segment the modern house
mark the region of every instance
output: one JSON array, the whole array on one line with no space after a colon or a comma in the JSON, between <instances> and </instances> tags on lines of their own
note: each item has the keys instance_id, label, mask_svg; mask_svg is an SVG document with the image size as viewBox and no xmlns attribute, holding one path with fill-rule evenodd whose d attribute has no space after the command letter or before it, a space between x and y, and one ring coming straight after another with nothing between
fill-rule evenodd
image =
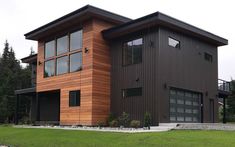
<instances>
[{"instance_id":1,"label":"modern house","mask_svg":"<svg viewBox=\"0 0 235 147\"><path fill-rule=\"evenodd\" d=\"M62 125L95 125L101 122L105 122L110 113L119 116L124 112L130 114L131 119L139 120L143 120L145 112L149 112L152 117L152 124L176 122L205 123L218 121L218 99L219 95L218 84L218 58L217 47L227 45L228 41L223 38L176 19L158 12L134 20L88 5L25 34L26 39L38 41L38 54L23 58L22 62L31 64L33 69L32 77L32 87L15 91L18 102L21 95L32 95L31 116L31 120L39 122L53 122ZM17 113L15 118L19 119Z\"/></svg>"}]
</instances>

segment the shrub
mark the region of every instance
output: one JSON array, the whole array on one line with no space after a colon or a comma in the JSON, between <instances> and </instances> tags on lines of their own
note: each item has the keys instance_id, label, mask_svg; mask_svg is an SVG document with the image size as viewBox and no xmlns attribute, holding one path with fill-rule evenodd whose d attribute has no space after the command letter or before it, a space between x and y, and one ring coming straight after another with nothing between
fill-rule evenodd
<instances>
[{"instance_id":1,"label":"shrub","mask_svg":"<svg viewBox=\"0 0 235 147\"><path fill-rule=\"evenodd\" d=\"M19 122L21 124L31 124L31 121L29 117L27 116L25 116L21 118Z\"/></svg>"},{"instance_id":2,"label":"shrub","mask_svg":"<svg viewBox=\"0 0 235 147\"><path fill-rule=\"evenodd\" d=\"M114 120L115 120L115 118L113 114L111 113L110 113L107 120L108 124Z\"/></svg>"},{"instance_id":3,"label":"shrub","mask_svg":"<svg viewBox=\"0 0 235 147\"><path fill-rule=\"evenodd\" d=\"M111 120L113 121L109 122L109 126L112 127L118 127L118 121L116 120Z\"/></svg>"},{"instance_id":4,"label":"shrub","mask_svg":"<svg viewBox=\"0 0 235 147\"><path fill-rule=\"evenodd\" d=\"M118 118L119 124L121 126L128 127L130 123L130 121L129 114L125 112L123 112L121 116Z\"/></svg>"},{"instance_id":5,"label":"shrub","mask_svg":"<svg viewBox=\"0 0 235 147\"><path fill-rule=\"evenodd\" d=\"M139 128L140 126L140 121L136 120L132 120L130 123L130 127L135 128Z\"/></svg>"},{"instance_id":6,"label":"shrub","mask_svg":"<svg viewBox=\"0 0 235 147\"><path fill-rule=\"evenodd\" d=\"M97 124L98 127L101 128L105 126L105 123L101 121L98 121Z\"/></svg>"},{"instance_id":7,"label":"shrub","mask_svg":"<svg viewBox=\"0 0 235 147\"><path fill-rule=\"evenodd\" d=\"M146 112L144 116L144 127L148 127L146 128L150 129L151 121L151 114L147 112Z\"/></svg>"}]
</instances>

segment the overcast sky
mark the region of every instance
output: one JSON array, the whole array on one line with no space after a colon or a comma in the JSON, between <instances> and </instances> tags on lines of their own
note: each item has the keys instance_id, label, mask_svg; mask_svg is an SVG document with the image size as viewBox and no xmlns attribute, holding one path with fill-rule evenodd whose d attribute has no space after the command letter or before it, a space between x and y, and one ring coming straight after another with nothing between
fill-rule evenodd
<instances>
[{"instance_id":1,"label":"overcast sky","mask_svg":"<svg viewBox=\"0 0 235 147\"><path fill-rule=\"evenodd\" d=\"M230 45L218 48L219 60L219 78L230 80L231 78L235 79L235 20L234 21L235 10L233 0L176 0L119 0L0 0L0 52L1 54L6 38L15 51L18 59L22 58L29 55L31 45L36 52L37 48L37 42L24 39L24 34L41 26L81 7L88 4L128 17L134 19L157 11L161 12L210 32L225 38L229 40L229 44Z\"/></svg>"}]
</instances>

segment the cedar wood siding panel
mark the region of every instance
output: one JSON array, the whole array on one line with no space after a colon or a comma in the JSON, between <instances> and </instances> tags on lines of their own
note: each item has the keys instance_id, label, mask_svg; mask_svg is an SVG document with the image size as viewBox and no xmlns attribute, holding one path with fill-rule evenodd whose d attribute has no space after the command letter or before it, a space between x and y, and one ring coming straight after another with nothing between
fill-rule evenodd
<instances>
[{"instance_id":1,"label":"cedar wood siding panel","mask_svg":"<svg viewBox=\"0 0 235 147\"><path fill-rule=\"evenodd\" d=\"M158 42L157 43L158 38L156 29L150 29L147 31L139 32L138 34L134 34L114 40L111 44L111 112L116 116L120 116L123 112L127 112L130 116L131 119L139 120L143 122L145 112L150 112L152 116L152 124L156 126L158 121L157 110L156 87L155 83L156 77L156 61ZM124 66L122 64L122 47L124 42L134 39L141 38L143 38L142 63L132 65ZM122 98L122 89L131 88L136 88L138 87L142 87L142 96ZM139 82L135 82L137 78L139 78ZM152 40L153 46L150 45Z\"/></svg>"},{"instance_id":2,"label":"cedar wood siding panel","mask_svg":"<svg viewBox=\"0 0 235 147\"><path fill-rule=\"evenodd\" d=\"M217 47L192 37L187 36L181 33L178 33L168 29L161 27L159 29L159 49L159 68L158 97L160 100L161 105L159 105L160 122L169 122L169 91L170 87L180 88L202 93L203 99L203 122L210 122L209 99L214 99L214 115L217 123L218 114L217 101L217 79L218 75L217 60ZM180 41L181 48L179 49L168 46L168 38L169 36L174 38ZM204 59L204 52L210 53L213 57L213 62L211 63ZM167 89L161 88L167 83ZM206 96L205 92L208 92L208 96Z\"/></svg>"},{"instance_id":3,"label":"cedar wood siding panel","mask_svg":"<svg viewBox=\"0 0 235 147\"><path fill-rule=\"evenodd\" d=\"M92 32L92 22L91 20L84 23L83 30L83 45L82 50L85 46L91 49L89 54L82 53L82 58L83 56L82 62L83 62L81 71L52 77L44 78L43 76L44 65L38 66L37 71L37 92L40 92L53 90L60 89L60 125L75 125L82 124L91 125L92 115L91 111L92 107L92 37L93 39ZM81 90L81 107L69 107L69 90ZM44 62L44 42L39 42L38 55L38 61Z\"/></svg>"},{"instance_id":4,"label":"cedar wood siding panel","mask_svg":"<svg viewBox=\"0 0 235 147\"><path fill-rule=\"evenodd\" d=\"M109 115L110 111L110 73L111 67L110 54L110 50L108 42L104 40L101 31L108 28L112 26L113 25L109 23L98 19L93 19L93 70L92 75L93 79L92 84L93 89L92 90L92 123L95 124L102 122L102 123L106 123L108 115Z\"/></svg>"},{"instance_id":5,"label":"cedar wood siding panel","mask_svg":"<svg viewBox=\"0 0 235 147\"><path fill-rule=\"evenodd\" d=\"M114 25L97 19L93 19L83 23L83 31L82 62L82 70L78 72L70 73L47 78L43 77L44 64L37 67L37 92L42 92L60 89L60 125L95 125L99 122L106 122L109 113L110 107L110 53L108 43L102 38L101 31L108 28ZM69 91L73 90L81 90L81 103L79 107L69 107ZM44 62L44 42L40 41L38 49L38 61ZM84 53L84 48L88 48L88 53Z\"/></svg>"}]
</instances>

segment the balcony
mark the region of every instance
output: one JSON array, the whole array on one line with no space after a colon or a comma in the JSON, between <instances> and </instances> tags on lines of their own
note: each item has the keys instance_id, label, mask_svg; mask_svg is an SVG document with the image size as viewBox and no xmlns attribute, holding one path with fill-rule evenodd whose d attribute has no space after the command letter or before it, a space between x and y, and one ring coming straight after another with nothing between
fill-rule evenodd
<instances>
[{"instance_id":1,"label":"balcony","mask_svg":"<svg viewBox=\"0 0 235 147\"><path fill-rule=\"evenodd\" d=\"M227 81L220 79L218 79L218 90L219 98L225 98L229 96L231 92L231 83Z\"/></svg>"}]
</instances>

